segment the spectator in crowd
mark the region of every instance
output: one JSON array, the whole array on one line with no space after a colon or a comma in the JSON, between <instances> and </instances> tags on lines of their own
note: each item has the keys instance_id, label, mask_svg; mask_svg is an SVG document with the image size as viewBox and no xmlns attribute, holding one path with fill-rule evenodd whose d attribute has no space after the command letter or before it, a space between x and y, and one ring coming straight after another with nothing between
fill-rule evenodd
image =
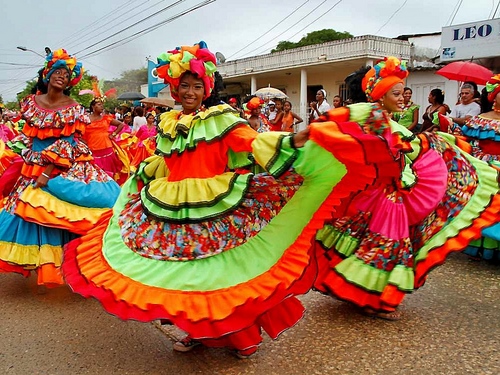
<instances>
[{"instance_id":1,"label":"spectator in crowd","mask_svg":"<svg viewBox=\"0 0 500 375\"><path fill-rule=\"evenodd\" d=\"M276 118L276 114L277 114L275 102L271 100L269 100L266 107L265 108L264 114L270 122Z\"/></svg>"},{"instance_id":2,"label":"spectator in crowd","mask_svg":"<svg viewBox=\"0 0 500 375\"><path fill-rule=\"evenodd\" d=\"M240 117L242 118L246 118L243 109L242 110L239 106L238 108L238 102L236 98L235 97L231 97L228 102L228 103L232 108L238 112Z\"/></svg>"},{"instance_id":3,"label":"spectator in crowd","mask_svg":"<svg viewBox=\"0 0 500 375\"><path fill-rule=\"evenodd\" d=\"M291 132L295 132L298 130L294 127L296 125L303 122L303 119L295 113L291 111L292 107L292 103L288 100L284 102L284 111L282 125L282 131Z\"/></svg>"},{"instance_id":4,"label":"spectator in crowd","mask_svg":"<svg viewBox=\"0 0 500 375\"><path fill-rule=\"evenodd\" d=\"M310 122L316 119L322 114L328 111L331 107L329 103L327 102L326 98L327 94L325 89L321 89L317 91L316 96L316 101L311 102L310 105L310 111L309 120Z\"/></svg>"},{"instance_id":5,"label":"spectator in crowd","mask_svg":"<svg viewBox=\"0 0 500 375\"><path fill-rule=\"evenodd\" d=\"M404 87L403 97L404 99L404 106L401 112L394 112L393 119L397 122L413 132L416 132L419 118L419 110L420 106L412 102L411 98L412 96L412 90L408 87Z\"/></svg>"},{"instance_id":6,"label":"spectator in crowd","mask_svg":"<svg viewBox=\"0 0 500 375\"><path fill-rule=\"evenodd\" d=\"M262 99L256 97L252 97L247 103L247 108L250 112L250 115L247 121L253 129L260 133L268 132L270 129L268 119L261 113L263 103Z\"/></svg>"},{"instance_id":7,"label":"spectator in crowd","mask_svg":"<svg viewBox=\"0 0 500 375\"><path fill-rule=\"evenodd\" d=\"M462 86L460 92L460 104L456 105L452 110L450 116L453 122L461 126L463 126L467 120L474 116L478 115L481 111L481 107L474 99L475 92L474 88L471 84L467 83Z\"/></svg>"},{"instance_id":8,"label":"spectator in crowd","mask_svg":"<svg viewBox=\"0 0 500 375\"><path fill-rule=\"evenodd\" d=\"M338 108L343 106L344 104L342 98L341 99L340 95L335 95L333 98L333 103L332 101L333 107L334 108Z\"/></svg>"},{"instance_id":9,"label":"spectator in crowd","mask_svg":"<svg viewBox=\"0 0 500 375\"><path fill-rule=\"evenodd\" d=\"M427 131L438 130L439 126L433 123L434 113L440 113L444 115L449 112L449 108L444 102L444 94L442 90L438 88L431 90L428 96L428 101L430 104L425 110L422 118L423 118L422 128L421 130L422 132Z\"/></svg>"},{"instance_id":10,"label":"spectator in crowd","mask_svg":"<svg viewBox=\"0 0 500 375\"><path fill-rule=\"evenodd\" d=\"M134 108L134 113L132 131L133 133L137 132L140 127L147 124L147 121L144 115L144 108L140 106L138 106Z\"/></svg>"},{"instance_id":11,"label":"spectator in crowd","mask_svg":"<svg viewBox=\"0 0 500 375\"><path fill-rule=\"evenodd\" d=\"M284 112L283 109L283 103L281 99L275 99L275 108L276 106L275 114L274 118L271 120L269 120L271 131L281 131L282 129L282 125Z\"/></svg>"}]
</instances>

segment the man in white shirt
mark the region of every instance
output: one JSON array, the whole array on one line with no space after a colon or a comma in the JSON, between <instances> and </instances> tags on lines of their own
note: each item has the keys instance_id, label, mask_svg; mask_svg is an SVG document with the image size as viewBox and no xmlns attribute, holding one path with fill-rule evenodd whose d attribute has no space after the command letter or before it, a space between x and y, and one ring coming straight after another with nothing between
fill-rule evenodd
<instances>
[{"instance_id":1,"label":"man in white shirt","mask_svg":"<svg viewBox=\"0 0 500 375\"><path fill-rule=\"evenodd\" d=\"M450 116L453 122L461 126L470 118L477 115L481 113L481 106L474 101L474 87L469 84L464 84L461 88L460 99L461 103L456 106L451 112Z\"/></svg>"}]
</instances>

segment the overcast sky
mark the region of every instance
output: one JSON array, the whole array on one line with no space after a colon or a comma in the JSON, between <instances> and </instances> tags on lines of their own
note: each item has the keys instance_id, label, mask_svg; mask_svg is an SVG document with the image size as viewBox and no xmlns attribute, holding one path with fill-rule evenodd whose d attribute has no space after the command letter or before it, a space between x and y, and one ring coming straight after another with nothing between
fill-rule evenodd
<instances>
[{"instance_id":1,"label":"overcast sky","mask_svg":"<svg viewBox=\"0 0 500 375\"><path fill-rule=\"evenodd\" d=\"M206 0L163 1L155 0L89 0L85 1L29 0L4 0L2 4L2 20L0 24L0 93L5 101L14 100L16 93L25 88L25 81L36 76L36 72L43 62L41 57L30 51L24 52L15 47L22 46L44 55L44 46L54 49L64 48L79 59L90 73L105 79L118 78L122 71L144 67L148 56L155 58L160 53L181 45L191 45L201 40L205 41L213 52L220 51L229 60L267 53L281 40L297 41L307 33L327 28L342 32L349 32L355 36L372 35L395 37L400 35L439 32L442 27L500 17L499 0L294 0Z\"/></svg>"}]
</instances>

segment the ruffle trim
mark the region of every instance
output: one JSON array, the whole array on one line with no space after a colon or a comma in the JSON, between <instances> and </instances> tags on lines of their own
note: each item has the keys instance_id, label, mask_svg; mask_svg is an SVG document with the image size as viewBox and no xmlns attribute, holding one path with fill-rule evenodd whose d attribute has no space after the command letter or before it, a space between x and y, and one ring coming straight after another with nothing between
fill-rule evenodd
<instances>
[{"instance_id":1,"label":"ruffle trim","mask_svg":"<svg viewBox=\"0 0 500 375\"><path fill-rule=\"evenodd\" d=\"M339 299L350 302L362 308L367 307L371 308L377 311L394 311L404 298L404 296L412 291L403 291L396 286L386 282L382 292L376 291L371 291L353 283L352 281L345 279L343 275L338 272L335 266L344 260L335 253L327 266L319 266L324 268L328 267L334 270L330 272L322 280L322 284L318 287L318 291L332 295ZM323 255L323 261L326 259ZM321 259L321 254L318 258Z\"/></svg>"},{"instance_id":2,"label":"ruffle trim","mask_svg":"<svg viewBox=\"0 0 500 375\"><path fill-rule=\"evenodd\" d=\"M433 237L429 239L423 247L419 249L415 257L415 288L421 287L425 282L427 274L434 268L444 263L445 259L451 252L463 250L471 241L480 238L482 230L498 222L498 213L500 212L499 173L484 163L467 154L462 151L462 153L473 165L477 171L479 179L479 184L472 198L456 218L449 224L447 228L439 232ZM453 142L453 137L445 137Z\"/></svg>"},{"instance_id":3,"label":"ruffle trim","mask_svg":"<svg viewBox=\"0 0 500 375\"><path fill-rule=\"evenodd\" d=\"M20 197L15 210L16 214L28 221L55 228L64 229L77 234L84 234L90 230L95 224L103 213L110 210L110 208L88 208L75 205L60 200L49 193L39 189L34 189L29 185L23 192Z\"/></svg>"},{"instance_id":4,"label":"ruffle trim","mask_svg":"<svg viewBox=\"0 0 500 375\"><path fill-rule=\"evenodd\" d=\"M249 126L247 122L234 114L234 110L229 105L218 105L210 108L193 116L185 116L178 120L179 111L172 111L165 113L159 126L159 136L157 139L157 147L155 153L164 156L170 156L173 152L181 153L187 150L195 149L198 143L202 141L208 142L212 142L223 137L234 128L238 126ZM179 121L183 121L184 126L188 124L187 133L179 133L174 130Z\"/></svg>"},{"instance_id":5,"label":"ruffle trim","mask_svg":"<svg viewBox=\"0 0 500 375\"><path fill-rule=\"evenodd\" d=\"M10 242L0 241L0 258L1 260L10 264L19 266L27 270L35 269L44 264L53 264L59 267L62 263L62 247L45 244L40 246L36 245L24 245Z\"/></svg>"},{"instance_id":6,"label":"ruffle trim","mask_svg":"<svg viewBox=\"0 0 500 375\"><path fill-rule=\"evenodd\" d=\"M202 220L224 214L240 204L247 190L251 178L250 174L245 175L229 172L214 177L201 179L191 178L178 181L168 181L164 179L153 180L141 190L141 199L144 209L150 214L162 220L189 222Z\"/></svg>"},{"instance_id":7,"label":"ruffle trim","mask_svg":"<svg viewBox=\"0 0 500 375\"><path fill-rule=\"evenodd\" d=\"M80 104L74 104L58 109L49 110L39 107L36 103L33 95L28 95L21 103L21 111L25 120L27 121L22 131L25 135L32 138L36 137L40 139L44 139L54 137L59 138L63 136L69 136L77 132L83 134L85 130L85 125L91 123L83 108Z\"/></svg>"},{"instance_id":8,"label":"ruffle trim","mask_svg":"<svg viewBox=\"0 0 500 375\"><path fill-rule=\"evenodd\" d=\"M311 258L311 240L315 234L331 216L332 209L339 206L342 200L370 185L377 176L377 166L364 164L365 151L362 143L345 134L341 136L344 142L341 146L332 140L339 140L335 130L325 138L312 126L310 139L314 142L329 145L330 151L345 161L344 165L348 173L342 177L319 207L292 245L286 249L283 256L268 271L247 281L228 288L202 292L171 290L145 285L129 278L112 269L101 251L102 239L111 216L111 212L102 217L98 225L85 236L67 245L65 261L63 267L66 279L74 291L87 297L94 296L101 302L106 310L124 319L133 319L145 321L161 318L167 319L194 337L216 338L237 333L253 325L264 315L292 295L304 293L311 287L316 272L315 265ZM372 142L383 143L378 137L371 137ZM318 178L324 178L324 171L318 171ZM296 166L297 172L308 165ZM325 124L321 124L317 129L324 129ZM344 141L352 139L352 143ZM207 260L194 261L203 262Z\"/></svg>"}]
</instances>

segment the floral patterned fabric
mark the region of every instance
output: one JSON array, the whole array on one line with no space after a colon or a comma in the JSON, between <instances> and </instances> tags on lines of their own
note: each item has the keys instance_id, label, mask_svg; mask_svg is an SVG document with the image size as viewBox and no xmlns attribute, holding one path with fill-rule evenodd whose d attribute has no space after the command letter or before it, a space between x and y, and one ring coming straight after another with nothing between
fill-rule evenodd
<instances>
[{"instance_id":1,"label":"floral patterned fabric","mask_svg":"<svg viewBox=\"0 0 500 375\"><path fill-rule=\"evenodd\" d=\"M189 260L208 257L233 248L242 244L259 232L279 213L281 209L301 185L302 178L295 173L288 173L278 180L267 174L255 175L242 203L230 214L197 223L176 224L153 219L143 214L143 207L138 193L132 195L130 201L120 215L119 221L122 237L127 246L135 252L145 257L161 260Z\"/></svg>"}]
</instances>

